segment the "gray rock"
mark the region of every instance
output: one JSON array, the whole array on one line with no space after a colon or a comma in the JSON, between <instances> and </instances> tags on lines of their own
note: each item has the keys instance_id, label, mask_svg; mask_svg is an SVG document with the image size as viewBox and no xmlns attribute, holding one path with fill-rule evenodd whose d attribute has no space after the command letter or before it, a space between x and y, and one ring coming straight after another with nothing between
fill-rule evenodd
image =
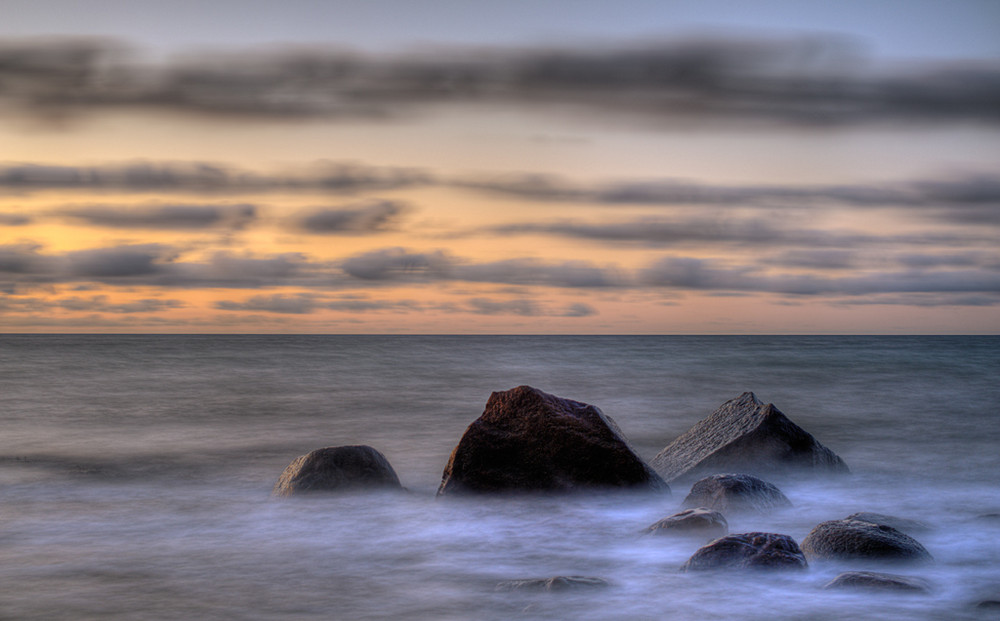
<instances>
[{"instance_id":1,"label":"gray rock","mask_svg":"<svg viewBox=\"0 0 1000 621\"><path fill-rule=\"evenodd\" d=\"M699 422L657 454L652 461L653 468L669 483L682 478L687 480L717 472L745 472L760 475L786 472L790 470L803 470L815 473L845 473L849 471L843 460L790 420L772 404L764 404L750 391L724 404L708 417Z\"/></svg>"},{"instance_id":2,"label":"gray rock","mask_svg":"<svg viewBox=\"0 0 1000 621\"><path fill-rule=\"evenodd\" d=\"M824 586L825 589L839 589L844 588L878 590L929 593L931 589L930 584L925 580L915 577L876 572L862 571L851 571L842 573Z\"/></svg>"},{"instance_id":3,"label":"gray rock","mask_svg":"<svg viewBox=\"0 0 1000 621\"><path fill-rule=\"evenodd\" d=\"M667 517L649 526L644 532L656 535L675 535L694 536L711 540L728 534L728 523L723 514L717 511L702 507L687 509Z\"/></svg>"},{"instance_id":4,"label":"gray rock","mask_svg":"<svg viewBox=\"0 0 1000 621\"><path fill-rule=\"evenodd\" d=\"M549 491L579 491L599 489L624 489L669 492L669 486L632 450L615 422L594 406L554 396L528 386L522 386L506 391L492 393L481 416L469 426L452 453L444 471L438 494Z\"/></svg>"},{"instance_id":5,"label":"gray rock","mask_svg":"<svg viewBox=\"0 0 1000 621\"><path fill-rule=\"evenodd\" d=\"M769 570L786 569L804 569L809 566L802 551L793 539L786 535L772 533L752 532L731 535L718 539L698 549L680 569L685 572L721 569L765 569Z\"/></svg>"},{"instance_id":6,"label":"gray rock","mask_svg":"<svg viewBox=\"0 0 1000 621\"><path fill-rule=\"evenodd\" d=\"M780 508L788 507L792 504L783 493L771 483L748 474L716 474L697 481L684 501L682 507L702 507L727 513L750 512L764 514Z\"/></svg>"},{"instance_id":7,"label":"gray rock","mask_svg":"<svg viewBox=\"0 0 1000 621\"><path fill-rule=\"evenodd\" d=\"M802 540L802 550L810 560L864 560L901 563L906 562L928 562L934 559L918 541L898 530L886 525L880 525L858 520L846 519L824 522L818 525Z\"/></svg>"},{"instance_id":8,"label":"gray rock","mask_svg":"<svg viewBox=\"0 0 1000 621\"><path fill-rule=\"evenodd\" d=\"M906 533L914 533L925 532L931 530L929 525L920 521L885 514L870 512L859 512L851 515L844 519L868 522L877 525L885 525Z\"/></svg>"},{"instance_id":9,"label":"gray rock","mask_svg":"<svg viewBox=\"0 0 1000 621\"><path fill-rule=\"evenodd\" d=\"M549 578L511 580L499 583L496 587L496 591L515 591L520 590L543 591L560 591L574 589L600 588L610 586L608 582L602 578L582 576L556 576Z\"/></svg>"},{"instance_id":10,"label":"gray rock","mask_svg":"<svg viewBox=\"0 0 1000 621\"><path fill-rule=\"evenodd\" d=\"M403 489L394 470L383 454L369 446L355 445L322 448L297 458L281 474L273 490L274 495L287 496L318 492L347 491L366 489Z\"/></svg>"}]
</instances>

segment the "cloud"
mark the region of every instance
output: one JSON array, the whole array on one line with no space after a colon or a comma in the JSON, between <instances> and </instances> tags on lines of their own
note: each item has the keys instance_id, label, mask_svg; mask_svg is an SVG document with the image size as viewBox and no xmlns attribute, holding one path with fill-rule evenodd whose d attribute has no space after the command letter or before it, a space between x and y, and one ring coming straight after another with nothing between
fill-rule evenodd
<instances>
[{"instance_id":1,"label":"cloud","mask_svg":"<svg viewBox=\"0 0 1000 621\"><path fill-rule=\"evenodd\" d=\"M295 223L295 228L302 231L319 234L344 233L368 233L383 230L397 218L405 209L404 204L394 201L381 200L343 208L315 210L301 216Z\"/></svg>"},{"instance_id":2,"label":"cloud","mask_svg":"<svg viewBox=\"0 0 1000 621\"><path fill-rule=\"evenodd\" d=\"M279 191L305 191L333 194L350 194L358 192L394 189L430 184L433 180L428 174L417 169L367 166L356 163L319 161L310 166L284 172L261 173L227 165L203 162L165 162L134 161L91 166L70 166L29 163L0 163L0 188L23 193L52 190L139 192L195 192L207 194L240 194Z\"/></svg>"},{"instance_id":3,"label":"cloud","mask_svg":"<svg viewBox=\"0 0 1000 621\"><path fill-rule=\"evenodd\" d=\"M484 297L475 297L467 300L465 310L476 314L487 315L516 315L526 317L551 316L566 317L585 317L597 314L596 309L589 305L582 303L574 303L561 310L549 308L530 298L496 299ZM463 310L460 306L459 310Z\"/></svg>"},{"instance_id":4,"label":"cloud","mask_svg":"<svg viewBox=\"0 0 1000 621\"><path fill-rule=\"evenodd\" d=\"M257 207L251 204L221 205L177 204L169 205L153 205L124 207L95 205L68 207L54 211L53 215L83 222L92 226L111 228L161 230L199 230L220 227L239 229L255 218Z\"/></svg>"},{"instance_id":5,"label":"cloud","mask_svg":"<svg viewBox=\"0 0 1000 621\"><path fill-rule=\"evenodd\" d=\"M787 226L788 217L741 217L721 216L713 218L697 216L684 218L641 218L619 222L587 223L567 220L543 223L519 223L488 228L486 232L503 235L530 234L550 235L606 242L636 242L659 246L700 245L715 243L751 246L805 246L811 248L857 248L866 246L948 244L961 245L977 242L990 243L995 236L987 232L977 233L937 232L876 235L842 230L795 228Z\"/></svg>"},{"instance_id":6,"label":"cloud","mask_svg":"<svg viewBox=\"0 0 1000 621\"><path fill-rule=\"evenodd\" d=\"M216 309L231 311L260 312L287 314L308 314L321 310L330 310L357 313L364 313L388 310L397 311L425 311L425 305L412 300L376 300L361 296L338 296L332 297L311 293L301 293L293 295L278 294L253 296L241 302L231 301L220 301L215 304Z\"/></svg>"},{"instance_id":7,"label":"cloud","mask_svg":"<svg viewBox=\"0 0 1000 621\"><path fill-rule=\"evenodd\" d=\"M20 226L33 223L33 217L21 214L9 213L0 213L0 225L5 226Z\"/></svg>"},{"instance_id":8,"label":"cloud","mask_svg":"<svg viewBox=\"0 0 1000 621\"><path fill-rule=\"evenodd\" d=\"M292 296L278 294L267 296L254 296L242 302L228 301L220 301L215 303L215 308L222 310L235 311L248 311L287 314L307 314L315 311L319 306L315 296L304 294Z\"/></svg>"},{"instance_id":9,"label":"cloud","mask_svg":"<svg viewBox=\"0 0 1000 621\"><path fill-rule=\"evenodd\" d=\"M99 312L122 314L149 313L156 312L184 307L185 305L182 301L174 299L142 299L121 303L109 303L107 296L101 295L88 298L73 297L60 299L54 305L67 310L76 311Z\"/></svg>"},{"instance_id":10,"label":"cloud","mask_svg":"<svg viewBox=\"0 0 1000 621\"><path fill-rule=\"evenodd\" d=\"M173 253L168 247L157 244L144 244L68 252L64 258L68 266L68 273L79 278L98 280L164 274L168 269L164 262L173 258Z\"/></svg>"},{"instance_id":11,"label":"cloud","mask_svg":"<svg viewBox=\"0 0 1000 621\"><path fill-rule=\"evenodd\" d=\"M664 257L640 272L639 281L650 286L709 291L741 291L809 296L824 295L867 295L889 293L980 293L1000 294L1000 270L983 268L940 270L914 270L879 272L863 272L858 275L838 277L828 277L811 274L780 274L766 273L755 266L728 265L715 261L685 257Z\"/></svg>"},{"instance_id":12,"label":"cloud","mask_svg":"<svg viewBox=\"0 0 1000 621\"><path fill-rule=\"evenodd\" d=\"M493 103L529 106L567 105L609 116L635 116L672 121L727 121L821 127L868 123L932 123L973 121L988 123L1000 122L1000 68L993 59L938 65L913 61L906 65L877 65L850 41L818 36L779 40L700 37L637 45L548 48L462 49L380 56L312 49L190 54L159 63L140 62L123 44L104 40L57 40L9 41L0 46L0 80L5 84L0 99L36 116L62 118L125 107L181 113L284 119L323 118L350 120L396 118L438 105L457 103Z\"/></svg>"},{"instance_id":13,"label":"cloud","mask_svg":"<svg viewBox=\"0 0 1000 621\"><path fill-rule=\"evenodd\" d=\"M557 176L530 174L458 179L450 182L457 187L535 201L590 203L604 205L755 205L796 207L827 203L858 207L879 207L894 206L942 209L942 217L953 211L961 211L964 217L987 213L994 220L1000 208L1000 174L978 173L939 179L918 179L892 183L846 185L731 185L705 184L676 179L613 182L597 185L581 185Z\"/></svg>"},{"instance_id":14,"label":"cloud","mask_svg":"<svg viewBox=\"0 0 1000 621\"><path fill-rule=\"evenodd\" d=\"M458 259L440 250L426 253L415 253L402 248L387 248L360 254L343 261L342 268L346 274L357 279L379 281L458 281L565 287L610 287L624 285L625 277L613 268L595 266L583 261L547 262L530 258L518 258L493 262L473 263Z\"/></svg>"}]
</instances>

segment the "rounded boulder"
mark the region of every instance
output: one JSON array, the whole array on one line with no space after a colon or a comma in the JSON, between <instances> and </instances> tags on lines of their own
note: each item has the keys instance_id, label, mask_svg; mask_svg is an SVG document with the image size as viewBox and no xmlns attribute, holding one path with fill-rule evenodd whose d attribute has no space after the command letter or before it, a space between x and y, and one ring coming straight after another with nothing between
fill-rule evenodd
<instances>
[{"instance_id":1,"label":"rounded boulder","mask_svg":"<svg viewBox=\"0 0 1000 621\"><path fill-rule=\"evenodd\" d=\"M890 526L851 519L824 522L816 526L802 541L802 550L810 560L864 560L901 563L910 562L927 562L933 560L932 556L917 540Z\"/></svg>"},{"instance_id":2,"label":"rounded boulder","mask_svg":"<svg viewBox=\"0 0 1000 621\"><path fill-rule=\"evenodd\" d=\"M281 474L272 492L278 496L288 496L306 493L343 491L354 491L366 489L402 489L398 476L384 455L372 447L363 445L353 445L321 448L295 459Z\"/></svg>"}]
</instances>

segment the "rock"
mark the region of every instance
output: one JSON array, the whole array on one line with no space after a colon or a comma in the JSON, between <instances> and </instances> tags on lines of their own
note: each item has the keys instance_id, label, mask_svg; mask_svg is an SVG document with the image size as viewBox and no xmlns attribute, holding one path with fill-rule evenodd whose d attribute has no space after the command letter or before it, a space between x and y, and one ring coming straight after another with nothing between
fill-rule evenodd
<instances>
[{"instance_id":1,"label":"rock","mask_svg":"<svg viewBox=\"0 0 1000 621\"><path fill-rule=\"evenodd\" d=\"M853 588L879 590L903 591L929 593L931 584L920 578L886 573L863 571L849 571L841 574L825 585L823 589Z\"/></svg>"},{"instance_id":2,"label":"rock","mask_svg":"<svg viewBox=\"0 0 1000 621\"><path fill-rule=\"evenodd\" d=\"M718 539L697 550L681 568L684 572L719 569L804 569L809 566L802 551L793 539L786 535L772 533L753 532L731 535Z\"/></svg>"},{"instance_id":3,"label":"rock","mask_svg":"<svg viewBox=\"0 0 1000 621\"><path fill-rule=\"evenodd\" d=\"M870 512L859 512L849 516L845 519L863 521L878 525L885 525L906 533L925 532L930 530L930 526L925 523L920 521L883 514Z\"/></svg>"},{"instance_id":4,"label":"rock","mask_svg":"<svg viewBox=\"0 0 1000 621\"><path fill-rule=\"evenodd\" d=\"M497 591L531 590L536 591L558 591L574 589L581 589L607 587L611 584L602 578L582 576L557 576L549 578L510 580L499 583L496 587Z\"/></svg>"},{"instance_id":5,"label":"rock","mask_svg":"<svg viewBox=\"0 0 1000 621\"><path fill-rule=\"evenodd\" d=\"M791 421L772 404L765 405L749 391L724 404L708 417L699 422L657 454L651 463L653 467L668 483L683 478L687 480L717 472L744 472L761 475L797 469L821 473L848 473L848 468L840 458Z\"/></svg>"},{"instance_id":6,"label":"rock","mask_svg":"<svg viewBox=\"0 0 1000 621\"><path fill-rule=\"evenodd\" d=\"M387 459L379 451L369 446L357 445L320 448L297 458L283 471L272 493L279 496L289 496L294 494L369 489L402 489L399 479Z\"/></svg>"},{"instance_id":7,"label":"rock","mask_svg":"<svg viewBox=\"0 0 1000 621\"><path fill-rule=\"evenodd\" d=\"M977 603L974 608L982 610L1000 610L1000 599L991 599L989 600L984 600Z\"/></svg>"},{"instance_id":8,"label":"rock","mask_svg":"<svg viewBox=\"0 0 1000 621\"><path fill-rule=\"evenodd\" d=\"M669 487L630 447L616 424L594 406L554 396L528 386L522 386L506 391L492 393L481 416L469 426L453 451L444 471L438 494L532 491L571 491L601 489L628 489L669 492Z\"/></svg>"},{"instance_id":9,"label":"rock","mask_svg":"<svg viewBox=\"0 0 1000 621\"><path fill-rule=\"evenodd\" d=\"M802 549L810 560L866 560L890 562L926 562L934 559L920 543L908 535L892 527L859 520L845 519L825 522L816 526L802 541Z\"/></svg>"},{"instance_id":10,"label":"rock","mask_svg":"<svg viewBox=\"0 0 1000 621\"><path fill-rule=\"evenodd\" d=\"M727 513L740 512L754 512L763 514L779 508L790 507L791 503L779 489L771 483L747 474L716 474L702 479L696 482L682 504L685 507L702 507Z\"/></svg>"},{"instance_id":11,"label":"rock","mask_svg":"<svg viewBox=\"0 0 1000 621\"><path fill-rule=\"evenodd\" d=\"M648 527L644 532L656 535L684 535L702 537L711 540L728 534L728 523L723 514L717 511L702 507L697 507L684 510L661 520Z\"/></svg>"}]
</instances>

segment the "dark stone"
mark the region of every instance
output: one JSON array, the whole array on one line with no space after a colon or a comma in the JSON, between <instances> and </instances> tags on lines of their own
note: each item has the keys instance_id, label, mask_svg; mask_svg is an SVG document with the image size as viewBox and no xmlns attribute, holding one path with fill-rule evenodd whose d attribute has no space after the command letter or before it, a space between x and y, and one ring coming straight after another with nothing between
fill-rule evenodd
<instances>
[{"instance_id":1,"label":"dark stone","mask_svg":"<svg viewBox=\"0 0 1000 621\"><path fill-rule=\"evenodd\" d=\"M898 517L890 515L870 512L857 512L843 519L852 520L857 520L879 525L889 526L903 532L908 533L925 532L930 530L930 526L921 521Z\"/></svg>"},{"instance_id":2,"label":"dark stone","mask_svg":"<svg viewBox=\"0 0 1000 621\"><path fill-rule=\"evenodd\" d=\"M653 468L669 483L682 478L687 480L717 472L745 472L761 475L786 472L793 469L824 473L848 473L848 468L839 457L794 423L771 404L764 404L749 391L724 404L658 453L652 461Z\"/></svg>"},{"instance_id":3,"label":"dark stone","mask_svg":"<svg viewBox=\"0 0 1000 621\"><path fill-rule=\"evenodd\" d=\"M370 446L358 445L321 448L299 457L290 464L282 473L273 491L274 495L283 496L305 493L339 491L366 489L402 489L399 479L387 459L378 451Z\"/></svg>"},{"instance_id":4,"label":"dark stone","mask_svg":"<svg viewBox=\"0 0 1000 621\"><path fill-rule=\"evenodd\" d=\"M922 562L933 561L932 557L920 543L908 535L890 526L880 525L858 520L845 519L841 520L824 522L816 526L805 538L802 543L802 549L810 560L866 560L890 562Z\"/></svg>"},{"instance_id":5,"label":"dark stone","mask_svg":"<svg viewBox=\"0 0 1000 621\"><path fill-rule=\"evenodd\" d=\"M499 583L496 587L496 591L512 591L521 590L544 591L560 591L574 589L598 588L610 586L608 582L602 578L582 576L556 576L548 578L512 580Z\"/></svg>"},{"instance_id":6,"label":"dark stone","mask_svg":"<svg viewBox=\"0 0 1000 621\"><path fill-rule=\"evenodd\" d=\"M840 574L823 587L827 589L852 588L864 589L930 593L930 584L921 578L885 573L862 571L851 571Z\"/></svg>"},{"instance_id":7,"label":"dark stone","mask_svg":"<svg viewBox=\"0 0 1000 621\"><path fill-rule=\"evenodd\" d=\"M557 397L527 386L522 386L506 391L492 393L481 416L469 426L453 451L444 471L438 494L549 491L574 491L600 489L627 489L669 492L669 487L630 447L616 424L595 406Z\"/></svg>"},{"instance_id":8,"label":"dark stone","mask_svg":"<svg viewBox=\"0 0 1000 621\"><path fill-rule=\"evenodd\" d=\"M697 481L684 501L682 507L703 507L728 513L739 512L747 512L766 513L779 508L790 507L791 503L779 489L771 483L747 474L716 474Z\"/></svg>"},{"instance_id":9,"label":"dark stone","mask_svg":"<svg viewBox=\"0 0 1000 621\"><path fill-rule=\"evenodd\" d=\"M974 607L981 610L1000 610L1000 600L984 600L977 603Z\"/></svg>"},{"instance_id":10,"label":"dark stone","mask_svg":"<svg viewBox=\"0 0 1000 621\"><path fill-rule=\"evenodd\" d=\"M680 569L685 572L720 569L806 569L808 565L802 551L793 539L786 535L772 533L753 532L731 535L718 539L698 549Z\"/></svg>"},{"instance_id":11,"label":"dark stone","mask_svg":"<svg viewBox=\"0 0 1000 621\"><path fill-rule=\"evenodd\" d=\"M687 509L656 522L645 530L646 533L658 535L683 535L705 537L711 540L728 534L728 523L722 513L702 507Z\"/></svg>"}]
</instances>

